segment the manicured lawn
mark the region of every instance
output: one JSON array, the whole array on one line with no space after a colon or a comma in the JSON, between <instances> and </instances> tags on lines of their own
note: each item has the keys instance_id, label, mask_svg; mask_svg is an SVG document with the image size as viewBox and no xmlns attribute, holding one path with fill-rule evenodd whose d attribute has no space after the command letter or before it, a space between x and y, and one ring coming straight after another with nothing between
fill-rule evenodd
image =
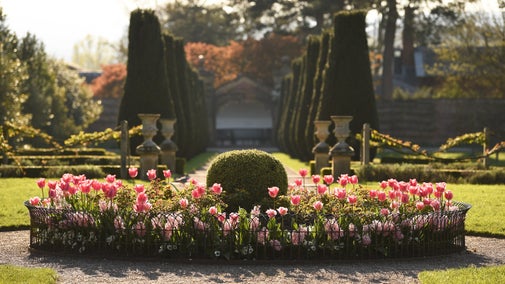
<instances>
[{"instance_id":1,"label":"manicured lawn","mask_svg":"<svg viewBox=\"0 0 505 284\"><path fill-rule=\"evenodd\" d=\"M482 267L478 268L473 266L467 268L442 270L426 271L421 272L418 276L422 284L451 284L470 283L474 284L485 283L505 283L505 265L500 266Z\"/></svg>"},{"instance_id":2,"label":"manicured lawn","mask_svg":"<svg viewBox=\"0 0 505 284\"><path fill-rule=\"evenodd\" d=\"M22 267L10 265L0 265L0 283L32 283L36 284L43 283L57 283L57 274L55 270L47 268L32 268Z\"/></svg>"}]
</instances>

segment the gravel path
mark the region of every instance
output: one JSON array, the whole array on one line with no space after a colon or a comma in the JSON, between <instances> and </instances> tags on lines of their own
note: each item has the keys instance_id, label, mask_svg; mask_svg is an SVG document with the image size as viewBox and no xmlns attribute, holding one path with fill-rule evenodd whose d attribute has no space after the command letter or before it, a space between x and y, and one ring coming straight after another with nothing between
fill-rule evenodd
<instances>
[{"instance_id":1,"label":"gravel path","mask_svg":"<svg viewBox=\"0 0 505 284\"><path fill-rule=\"evenodd\" d=\"M289 263L278 264L274 263L265 264L243 263L236 263L230 264L225 262L209 263L180 263L156 261L133 261L100 259L87 257L44 255L32 253L28 250L29 240L29 231L0 232L0 264L9 264L30 267L49 267L58 271L60 283L188 283L196 284L205 283L343 283L418 283L417 276L420 271L430 270L465 267L472 265L477 266L487 266L505 264L505 239L500 239L476 237L466 237L467 250L462 252L444 256L395 260L390 259L367 261L353 261L311 264Z\"/></svg>"}]
</instances>

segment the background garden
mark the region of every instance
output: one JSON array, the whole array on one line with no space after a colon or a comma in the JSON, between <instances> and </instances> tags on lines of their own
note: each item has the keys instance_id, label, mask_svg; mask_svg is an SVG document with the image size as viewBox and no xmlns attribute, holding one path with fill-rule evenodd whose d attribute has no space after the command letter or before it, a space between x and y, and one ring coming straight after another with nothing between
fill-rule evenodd
<instances>
[{"instance_id":1,"label":"background garden","mask_svg":"<svg viewBox=\"0 0 505 284\"><path fill-rule=\"evenodd\" d=\"M297 30L304 33L284 37L271 33L260 40L237 41L227 46L220 41L229 42L220 37L196 44L202 39L192 39L188 33L177 34L194 43L185 45L182 39L164 30L166 23L160 24L155 11L136 10L132 13L127 47L123 45L128 62L117 68L103 67L103 74L89 88L77 74L45 54L43 44L30 34L20 40L2 23L0 30L2 41L1 81L2 103L0 108L2 160L0 186L0 230L26 229L29 224L29 217L23 202L36 193L35 180L40 177L55 178L68 171L100 179L108 173L120 175L118 143L120 134L118 129L85 130L100 116L101 108L98 99L113 95L121 98L118 121L126 120L130 123L131 152L127 159L130 165L138 165L138 157L134 155L135 147L141 142L138 113L159 113L163 118L177 118L175 141L178 147L176 168L172 169L176 178L189 175L209 162L216 153L208 152L206 83L200 71L213 72L215 78L209 83L215 87L242 72L255 76L266 84L275 84L272 77L263 78L266 68L279 68L273 65L242 64L242 69L229 63L237 59L230 55L263 54L265 46L278 46L284 43L296 43L300 49L283 53L290 55L290 71L281 80L278 101L278 116L274 130L274 139L279 151L273 154L291 169L313 169L311 149L315 143L313 120L329 119L330 115L352 115L350 144L358 150L361 146L363 122L371 124L372 158L371 164L362 164L357 153L351 168L367 186L375 187L379 181L392 177L402 180L413 178L424 181L447 181L457 200L473 204L466 221L468 235L505 238L505 227L496 216L504 216L505 156L499 154L505 146L502 128L472 130L457 137L450 137L441 145L418 146L415 142L396 138L380 132L379 118L375 100L461 97L503 99L503 87L497 79L501 74L488 62L503 62L503 55L493 52L504 43L494 31L504 30L499 23L468 15L456 5L437 6L424 18L409 6L403 6L403 45L405 70L409 70L409 50L415 43L409 40L409 28L414 28L413 20L439 29L423 37L422 29L410 33L418 35L417 41L434 45L440 62L455 63L486 71L468 76L469 70L455 69L433 79L437 83L410 93L400 87L393 92L391 73L393 62L392 31L387 22L398 17L396 0L370 7L359 1L349 4L354 11L324 17L324 10L338 11L348 8L320 1L310 4L313 14L304 9L290 10L289 1L278 1L282 8L293 13L303 11L317 19L314 30L302 25ZM469 54L456 47L435 44L445 35L463 31L468 26L475 27ZM370 46L367 39L365 13L357 8L377 9L384 16L378 41ZM202 7L190 1L186 6L167 6L156 13L166 13L174 33L182 32L185 26L179 24L178 11L201 11ZM260 17L274 11L266 5L241 12L255 20L247 27L249 32L265 26ZM502 280L503 266L490 269L468 270L455 272L466 277L483 274L490 279ZM482 45L478 35L483 28L492 35L489 45ZM445 274L436 271L434 275L423 275L421 280L431 284L429 277L445 279ZM281 22L275 22L273 31L280 32L286 26ZM487 55L484 60L476 60L476 50ZM122 77L111 79L109 72L123 73ZM434 66L433 74L439 74L445 67ZM229 54L222 63L216 57L221 54ZM205 52L206 61L202 63L196 59ZM227 22L240 15L230 14L225 17ZM8 273L18 273L16 269L7 266ZM266 57L262 62L279 62ZM207 7L208 11L221 11L215 7ZM331 134L328 142L331 146L335 141ZM289 13L282 20L289 23ZM226 49L237 52L222 53Z\"/></svg>"}]
</instances>

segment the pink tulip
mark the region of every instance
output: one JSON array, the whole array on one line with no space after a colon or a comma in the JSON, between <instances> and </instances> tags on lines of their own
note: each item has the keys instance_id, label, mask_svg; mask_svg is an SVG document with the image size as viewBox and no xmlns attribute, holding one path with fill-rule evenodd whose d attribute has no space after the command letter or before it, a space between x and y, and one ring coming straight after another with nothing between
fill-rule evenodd
<instances>
[{"instance_id":1,"label":"pink tulip","mask_svg":"<svg viewBox=\"0 0 505 284\"><path fill-rule=\"evenodd\" d=\"M220 213L218 213L217 218L219 222L223 223L226 219L226 213L224 212Z\"/></svg>"},{"instance_id":2,"label":"pink tulip","mask_svg":"<svg viewBox=\"0 0 505 284\"><path fill-rule=\"evenodd\" d=\"M301 200L301 196L299 195L292 195L291 198L291 204L295 206L299 205Z\"/></svg>"},{"instance_id":3,"label":"pink tulip","mask_svg":"<svg viewBox=\"0 0 505 284\"><path fill-rule=\"evenodd\" d=\"M51 189L50 187L48 194L51 199L57 198L56 197L57 194L56 189Z\"/></svg>"},{"instance_id":4,"label":"pink tulip","mask_svg":"<svg viewBox=\"0 0 505 284\"><path fill-rule=\"evenodd\" d=\"M203 184L197 183L196 185L196 189L198 192L200 196L204 195L206 191L206 186Z\"/></svg>"},{"instance_id":5,"label":"pink tulip","mask_svg":"<svg viewBox=\"0 0 505 284\"><path fill-rule=\"evenodd\" d=\"M163 170L163 174L166 179L169 179L171 176L171 172L168 168L167 170Z\"/></svg>"},{"instance_id":6,"label":"pink tulip","mask_svg":"<svg viewBox=\"0 0 505 284\"><path fill-rule=\"evenodd\" d=\"M328 190L328 187L324 184L317 184L317 192L322 195L323 194Z\"/></svg>"},{"instance_id":7,"label":"pink tulip","mask_svg":"<svg viewBox=\"0 0 505 284\"><path fill-rule=\"evenodd\" d=\"M140 237L144 237L146 233L146 231L145 224L143 222L139 222L135 224L134 229L135 233Z\"/></svg>"},{"instance_id":8,"label":"pink tulip","mask_svg":"<svg viewBox=\"0 0 505 284\"><path fill-rule=\"evenodd\" d=\"M324 182L328 185L332 184L334 181L334 177L331 175L324 175L323 178Z\"/></svg>"},{"instance_id":9,"label":"pink tulip","mask_svg":"<svg viewBox=\"0 0 505 284\"><path fill-rule=\"evenodd\" d=\"M91 185L92 188L96 191L98 191L102 189L102 183L97 180L92 180Z\"/></svg>"},{"instance_id":10,"label":"pink tulip","mask_svg":"<svg viewBox=\"0 0 505 284\"><path fill-rule=\"evenodd\" d=\"M216 207L215 206L211 206L213 207L210 207L208 212L210 212L208 213L214 216L218 214L218 211Z\"/></svg>"},{"instance_id":11,"label":"pink tulip","mask_svg":"<svg viewBox=\"0 0 505 284\"><path fill-rule=\"evenodd\" d=\"M405 204L405 203L409 203L409 195L407 194L402 194L401 198L401 202Z\"/></svg>"},{"instance_id":12,"label":"pink tulip","mask_svg":"<svg viewBox=\"0 0 505 284\"><path fill-rule=\"evenodd\" d=\"M380 181L380 186L382 189L386 189L388 185L388 182L386 181L382 181L381 183Z\"/></svg>"},{"instance_id":13,"label":"pink tulip","mask_svg":"<svg viewBox=\"0 0 505 284\"><path fill-rule=\"evenodd\" d=\"M383 191L379 191L377 195L378 200L382 202L386 200L387 197L385 192Z\"/></svg>"},{"instance_id":14,"label":"pink tulip","mask_svg":"<svg viewBox=\"0 0 505 284\"><path fill-rule=\"evenodd\" d=\"M187 207L189 203L187 199L185 198L183 198L179 200L179 204L181 207L183 209L187 208Z\"/></svg>"},{"instance_id":15,"label":"pink tulip","mask_svg":"<svg viewBox=\"0 0 505 284\"><path fill-rule=\"evenodd\" d=\"M418 201L417 203L416 201L416 206L417 210L421 211L422 210L423 210L425 206L424 202L420 201Z\"/></svg>"},{"instance_id":16,"label":"pink tulip","mask_svg":"<svg viewBox=\"0 0 505 284\"><path fill-rule=\"evenodd\" d=\"M300 169L299 172L300 176L304 178L305 177L307 176L308 172L308 170L306 169Z\"/></svg>"},{"instance_id":17,"label":"pink tulip","mask_svg":"<svg viewBox=\"0 0 505 284\"><path fill-rule=\"evenodd\" d=\"M404 192L408 190L409 184L403 181L401 181L397 184L399 185L399 190L402 192Z\"/></svg>"},{"instance_id":18,"label":"pink tulip","mask_svg":"<svg viewBox=\"0 0 505 284\"><path fill-rule=\"evenodd\" d=\"M441 198L441 197L443 193L443 192L436 190L438 191L436 191L433 193L436 198Z\"/></svg>"},{"instance_id":19,"label":"pink tulip","mask_svg":"<svg viewBox=\"0 0 505 284\"><path fill-rule=\"evenodd\" d=\"M320 201L317 201L313 203L313 206L316 211L321 211L323 207L324 204Z\"/></svg>"},{"instance_id":20,"label":"pink tulip","mask_svg":"<svg viewBox=\"0 0 505 284\"><path fill-rule=\"evenodd\" d=\"M36 196L37 197L30 198L30 200L29 201L32 206L35 206L39 204L41 200L40 198Z\"/></svg>"},{"instance_id":21,"label":"pink tulip","mask_svg":"<svg viewBox=\"0 0 505 284\"><path fill-rule=\"evenodd\" d=\"M412 186L417 186L417 180L415 179L410 179L409 184Z\"/></svg>"},{"instance_id":22,"label":"pink tulip","mask_svg":"<svg viewBox=\"0 0 505 284\"><path fill-rule=\"evenodd\" d=\"M348 202L352 205L355 205L357 202L357 197L355 195L351 195L347 197Z\"/></svg>"},{"instance_id":23,"label":"pink tulip","mask_svg":"<svg viewBox=\"0 0 505 284\"><path fill-rule=\"evenodd\" d=\"M395 209L399 208L400 204L400 203L395 200L393 200L390 205L391 208L394 209Z\"/></svg>"},{"instance_id":24,"label":"pink tulip","mask_svg":"<svg viewBox=\"0 0 505 284\"><path fill-rule=\"evenodd\" d=\"M287 214L288 210L286 207L279 207L277 210L281 216L283 216Z\"/></svg>"},{"instance_id":25,"label":"pink tulip","mask_svg":"<svg viewBox=\"0 0 505 284\"><path fill-rule=\"evenodd\" d=\"M441 192L445 191L446 187L446 183L444 182L438 182L440 183L436 183L436 191Z\"/></svg>"},{"instance_id":26,"label":"pink tulip","mask_svg":"<svg viewBox=\"0 0 505 284\"><path fill-rule=\"evenodd\" d=\"M269 209L265 211L267 212L266 213L267 215L270 219L276 216L277 215L277 211L273 209Z\"/></svg>"},{"instance_id":27,"label":"pink tulip","mask_svg":"<svg viewBox=\"0 0 505 284\"><path fill-rule=\"evenodd\" d=\"M294 182L296 186L301 186L303 184L303 180L301 179L295 179Z\"/></svg>"},{"instance_id":28,"label":"pink tulip","mask_svg":"<svg viewBox=\"0 0 505 284\"><path fill-rule=\"evenodd\" d=\"M63 174L61 179L60 180L66 183L69 183L73 181L73 175L69 173L64 173L66 174Z\"/></svg>"},{"instance_id":29,"label":"pink tulip","mask_svg":"<svg viewBox=\"0 0 505 284\"><path fill-rule=\"evenodd\" d=\"M221 186L221 184L215 183L214 183L212 187L212 190L215 194L219 195L221 194L223 190Z\"/></svg>"},{"instance_id":30,"label":"pink tulip","mask_svg":"<svg viewBox=\"0 0 505 284\"><path fill-rule=\"evenodd\" d=\"M275 187L269 187L268 190L269 196L273 198L277 197L277 196L279 192L279 188L274 186Z\"/></svg>"},{"instance_id":31,"label":"pink tulip","mask_svg":"<svg viewBox=\"0 0 505 284\"><path fill-rule=\"evenodd\" d=\"M370 190L369 193L370 198L377 198L378 192L375 190Z\"/></svg>"},{"instance_id":32,"label":"pink tulip","mask_svg":"<svg viewBox=\"0 0 505 284\"><path fill-rule=\"evenodd\" d=\"M386 208L382 208L380 211L380 214L384 216L388 216L390 214L390 210Z\"/></svg>"},{"instance_id":33,"label":"pink tulip","mask_svg":"<svg viewBox=\"0 0 505 284\"><path fill-rule=\"evenodd\" d=\"M239 221L240 215L237 213L232 212L231 214L230 212L229 218L230 220L233 225L237 223Z\"/></svg>"},{"instance_id":34,"label":"pink tulip","mask_svg":"<svg viewBox=\"0 0 505 284\"><path fill-rule=\"evenodd\" d=\"M155 169L151 169L147 171L147 176L148 180L152 181L152 180L156 179L157 175L156 177L156 171Z\"/></svg>"},{"instance_id":35,"label":"pink tulip","mask_svg":"<svg viewBox=\"0 0 505 284\"><path fill-rule=\"evenodd\" d=\"M138 194L137 197L137 203L143 203L147 202L148 198L146 194L143 192L142 192Z\"/></svg>"},{"instance_id":36,"label":"pink tulip","mask_svg":"<svg viewBox=\"0 0 505 284\"><path fill-rule=\"evenodd\" d=\"M116 180L116 176L114 175L108 174L110 175L107 175L105 179L108 183L112 183Z\"/></svg>"},{"instance_id":37,"label":"pink tulip","mask_svg":"<svg viewBox=\"0 0 505 284\"><path fill-rule=\"evenodd\" d=\"M134 190L138 193L141 193L145 191L145 186L142 184L137 184L134 186Z\"/></svg>"},{"instance_id":38,"label":"pink tulip","mask_svg":"<svg viewBox=\"0 0 505 284\"><path fill-rule=\"evenodd\" d=\"M355 175L351 175L353 176L349 177L349 182L354 185L358 183L358 177Z\"/></svg>"},{"instance_id":39,"label":"pink tulip","mask_svg":"<svg viewBox=\"0 0 505 284\"><path fill-rule=\"evenodd\" d=\"M39 188L42 189L44 188L46 184L46 180L43 178L41 178L36 181L38 182L36 182Z\"/></svg>"},{"instance_id":40,"label":"pink tulip","mask_svg":"<svg viewBox=\"0 0 505 284\"><path fill-rule=\"evenodd\" d=\"M346 197L346 190L344 188L340 188L335 191L335 193L336 197L341 200L344 200Z\"/></svg>"},{"instance_id":41,"label":"pink tulip","mask_svg":"<svg viewBox=\"0 0 505 284\"><path fill-rule=\"evenodd\" d=\"M51 189L55 189L57 185L57 182L55 181L49 181L47 184L50 190Z\"/></svg>"},{"instance_id":42,"label":"pink tulip","mask_svg":"<svg viewBox=\"0 0 505 284\"><path fill-rule=\"evenodd\" d=\"M128 171L130 177L133 178L137 177L138 173L138 169L133 167L131 168L129 168Z\"/></svg>"},{"instance_id":43,"label":"pink tulip","mask_svg":"<svg viewBox=\"0 0 505 284\"><path fill-rule=\"evenodd\" d=\"M82 182L78 185L79 189L82 193L87 194L90 192L91 188L91 182L92 181L88 180L84 182Z\"/></svg>"},{"instance_id":44,"label":"pink tulip","mask_svg":"<svg viewBox=\"0 0 505 284\"><path fill-rule=\"evenodd\" d=\"M201 197L201 195L198 190L199 189L193 189L191 193L192 197L195 199L197 199Z\"/></svg>"},{"instance_id":45,"label":"pink tulip","mask_svg":"<svg viewBox=\"0 0 505 284\"><path fill-rule=\"evenodd\" d=\"M314 184L318 184L321 180L321 176L319 175L312 175L312 181Z\"/></svg>"},{"instance_id":46,"label":"pink tulip","mask_svg":"<svg viewBox=\"0 0 505 284\"><path fill-rule=\"evenodd\" d=\"M448 190L444 192L444 195L447 200L451 200L453 198L453 194L452 191Z\"/></svg>"},{"instance_id":47,"label":"pink tulip","mask_svg":"<svg viewBox=\"0 0 505 284\"><path fill-rule=\"evenodd\" d=\"M435 211L439 211L441 206L440 201L436 199L435 199L431 201L430 205L433 209Z\"/></svg>"},{"instance_id":48,"label":"pink tulip","mask_svg":"<svg viewBox=\"0 0 505 284\"><path fill-rule=\"evenodd\" d=\"M349 181L349 176L346 174L341 174L338 180L338 183L343 187L345 187Z\"/></svg>"}]
</instances>

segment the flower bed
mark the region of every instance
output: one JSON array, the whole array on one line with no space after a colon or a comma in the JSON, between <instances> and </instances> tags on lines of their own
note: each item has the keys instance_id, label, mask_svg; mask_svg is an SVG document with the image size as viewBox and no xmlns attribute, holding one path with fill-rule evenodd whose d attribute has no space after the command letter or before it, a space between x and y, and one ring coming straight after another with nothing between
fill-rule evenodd
<instances>
[{"instance_id":1,"label":"flower bed","mask_svg":"<svg viewBox=\"0 0 505 284\"><path fill-rule=\"evenodd\" d=\"M163 179L156 178L154 170L149 172L150 185L124 183L110 174L104 181L89 180L82 176L65 175L58 181L39 180L38 184L42 191L42 198L35 197L25 202L31 217L30 247L37 250L113 256L144 256L165 258L206 259L342 259L429 256L459 251L465 248L464 218L471 205L452 201L452 192L446 189L445 183L419 183L414 180L403 182L392 179L382 182L377 189L366 189L358 185L356 176L343 175L335 184L331 176L313 176L311 183L306 185L306 170L300 170L301 178L291 185L287 196L278 196L278 188L272 187L264 190L271 198L271 207L264 211L258 205L249 211L228 212L220 197L225 193L218 183L209 188L193 180L183 185L170 184L170 172L165 170ZM131 177L136 177L136 169L130 169ZM48 198L43 197L47 184Z\"/></svg>"}]
</instances>

